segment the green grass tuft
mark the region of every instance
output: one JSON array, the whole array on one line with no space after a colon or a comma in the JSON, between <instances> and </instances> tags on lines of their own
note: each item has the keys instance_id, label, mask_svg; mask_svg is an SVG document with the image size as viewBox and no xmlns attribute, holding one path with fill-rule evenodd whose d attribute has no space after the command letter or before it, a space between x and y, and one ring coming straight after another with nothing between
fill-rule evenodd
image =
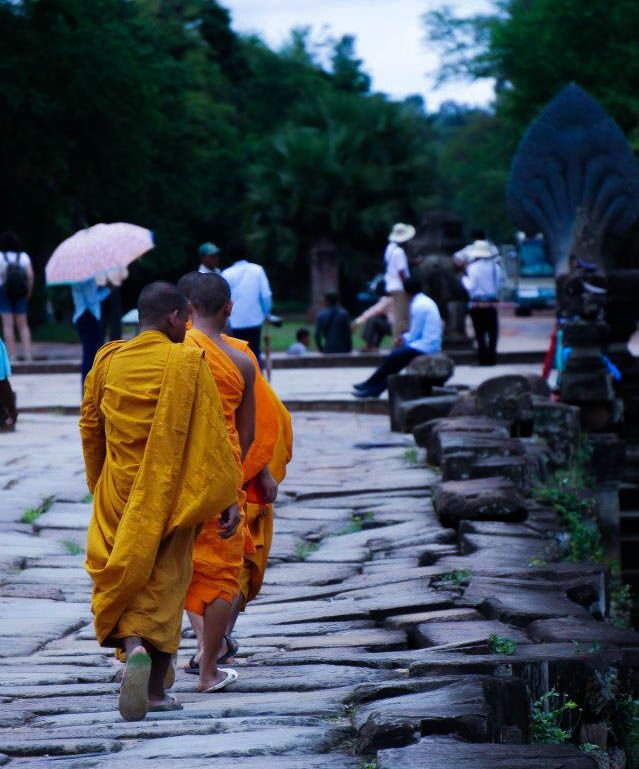
<instances>
[{"instance_id":1,"label":"green grass tuft","mask_svg":"<svg viewBox=\"0 0 639 769\"><path fill-rule=\"evenodd\" d=\"M492 633L488 640L490 649L493 653L510 656L516 653L518 647L516 642L506 636L502 636Z\"/></svg>"},{"instance_id":2,"label":"green grass tuft","mask_svg":"<svg viewBox=\"0 0 639 769\"><path fill-rule=\"evenodd\" d=\"M80 555L84 554L84 548L72 540L63 540L62 544L66 550L70 555Z\"/></svg>"},{"instance_id":3,"label":"green grass tuft","mask_svg":"<svg viewBox=\"0 0 639 769\"><path fill-rule=\"evenodd\" d=\"M50 509L53 503L54 499L53 497L47 497L42 501L40 505L34 508L28 508L24 513L20 520L21 523L31 524Z\"/></svg>"}]
</instances>

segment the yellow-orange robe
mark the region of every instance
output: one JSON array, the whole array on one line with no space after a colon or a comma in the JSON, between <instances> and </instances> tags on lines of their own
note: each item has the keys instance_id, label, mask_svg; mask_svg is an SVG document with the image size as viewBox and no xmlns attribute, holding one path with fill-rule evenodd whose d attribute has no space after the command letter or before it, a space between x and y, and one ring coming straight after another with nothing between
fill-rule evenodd
<instances>
[{"instance_id":1,"label":"yellow-orange robe","mask_svg":"<svg viewBox=\"0 0 639 769\"><path fill-rule=\"evenodd\" d=\"M219 527L216 521L207 522L198 536L193 552L193 573L184 608L202 616L206 605L219 598L230 603L239 591L239 576L243 564L245 545L244 519L234 535L227 539L221 539L219 532ZM187 331L185 345L204 351L204 359L214 379L220 394L227 429L232 449L235 468L240 479L236 491L236 499L243 515L246 496L242 488L242 463L240 442L234 415L242 400L245 387L244 378L231 358L205 334L197 329L192 328Z\"/></svg>"},{"instance_id":2,"label":"yellow-orange robe","mask_svg":"<svg viewBox=\"0 0 639 769\"><path fill-rule=\"evenodd\" d=\"M108 344L99 351L92 370L86 379L80 424L88 486L94 497L93 513L88 532L86 567L94 583L92 606L98 642L105 646L120 646L124 637L139 636L163 652L176 654L180 639L183 604L191 575L193 542L200 525L234 503L239 478L228 437L220 398L200 351L174 344L159 331L145 331L133 340Z\"/></svg>"}]
</instances>

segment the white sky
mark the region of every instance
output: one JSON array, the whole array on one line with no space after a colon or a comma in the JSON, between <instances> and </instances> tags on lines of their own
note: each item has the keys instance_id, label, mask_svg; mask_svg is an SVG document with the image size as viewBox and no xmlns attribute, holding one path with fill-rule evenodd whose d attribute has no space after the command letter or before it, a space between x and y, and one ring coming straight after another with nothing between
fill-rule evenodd
<instances>
[{"instance_id":1,"label":"white sky","mask_svg":"<svg viewBox=\"0 0 639 769\"><path fill-rule=\"evenodd\" d=\"M233 28L240 33L256 33L272 47L279 47L287 38L292 27L311 26L315 37L339 37L344 34L355 35L357 56L364 60L364 68L372 78L374 90L384 92L398 99L413 93L423 95L428 111L435 111L441 102L452 99L465 104L486 105L492 100L492 81L481 81L474 83L452 82L434 90L433 77L438 67L440 54L425 39L425 30L421 18L424 13L441 7L447 0L220 0L231 11ZM448 4L464 15L490 10L491 0L448 0Z\"/></svg>"}]
</instances>

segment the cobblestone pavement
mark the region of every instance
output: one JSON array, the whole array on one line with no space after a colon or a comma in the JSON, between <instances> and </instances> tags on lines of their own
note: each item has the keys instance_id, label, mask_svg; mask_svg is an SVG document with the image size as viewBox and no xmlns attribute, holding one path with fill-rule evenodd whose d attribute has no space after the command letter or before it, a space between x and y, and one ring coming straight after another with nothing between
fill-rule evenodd
<instances>
[{"instance_id":1,"label":"cobblestone pavement","mask_svg":"<svg viewBox=\"0 0 639 769\"><path fill-rule=\"evenodd\" d=\"M407 648L405 631L378 627L373 614L386 578L377 578L372 542L380 536L364 527L376 525L411 548L416 536L440 540L443 531L437 526L424 535L423 519L429 503L415 504L414 494L424 495L432 474L411 467L405 451L413 438L389 436L386 417L314 414L295 416L296 455L278 505L273 557L263 595L238 622L237 634L243 647L235 664L240 674L238 684L223 693L205 696L194 693L194 679L180 671L174 689L185 710L178 713L149 715L143 722L125 723L115 710L119 664L95 643L89 610L90 586L82 565L86 526L90 515L75 416L25 415L16 433L0 436L0 525L3 544L0 565L0 749L15 767L174 767L180 757L190 769L209 766L213 757L217 768L263 766L263 755L277 754L277 767L357 767L361 763L351 755L351 733L345 704L356 685L406 676L404 671L362 667L357 663L332 664L342 652L351 660L358 654ZM183 666L195 643L185 638L179 662ZM399 607L413 601L404 590L391 600ZM19 522L34 515L43 502L47 510L27 524ZM348 584L350 596L332 600ZM405 558L392 562L402 568Z\"/></svg>"}]
</instances>

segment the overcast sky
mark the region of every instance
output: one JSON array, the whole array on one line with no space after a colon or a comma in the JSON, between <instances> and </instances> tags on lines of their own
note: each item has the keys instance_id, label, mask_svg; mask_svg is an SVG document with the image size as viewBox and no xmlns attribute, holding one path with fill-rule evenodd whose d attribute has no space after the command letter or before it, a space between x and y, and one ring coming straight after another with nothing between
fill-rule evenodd
<instances>
[{"instance_id":1,"label":"overcast sky","mask_svg":"<svg viewBox=\"0 0 639 769\"><path fill-rule=\"evenodd\" d=\"M486 105L492 100L492 84L487 81L472 83L449 83L438 89L433 88L433 76L439 64L439 54L425 39L424 27L421 18L424 13L442 6L444 0L219 0L231 11L234 30L243 33L256 33L272 47L279 47L287 38L291 29L297 26L311 26L316 37L352 34L357 38L357 56L363 59L365 69L372 77L374 90L384 92L396 98L416 93L423 96L429 111L436 110L440 103L450 99L467 104ZM448 4L464 14L484 12L492 7L490 0L449 0Z\"/></svg>"}]
</instances>

